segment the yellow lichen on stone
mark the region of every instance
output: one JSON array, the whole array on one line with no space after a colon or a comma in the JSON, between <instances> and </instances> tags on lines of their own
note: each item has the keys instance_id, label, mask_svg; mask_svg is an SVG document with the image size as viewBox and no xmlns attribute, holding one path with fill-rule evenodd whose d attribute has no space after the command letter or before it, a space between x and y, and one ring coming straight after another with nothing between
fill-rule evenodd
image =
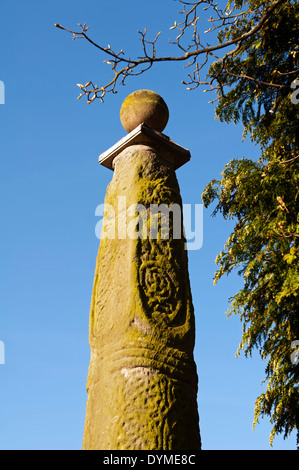
<instances>
[{"instance_id":1,"label":"yellow lichen on stone","mask_svg":"<svg viewBox=\"0 0 299 470\"><path fill-rule=\"evenodd\" d=\"M120 114L120 119L123 126L127 132L130 132L140 124L144 123L156 130L162 132L166 126L169 118L169 113L167 105L161 96L150 90L137 90L129 95L124 101L121 107Z\"/></svg>"},{"instance_id":2,"label":"yellow lichen on stone","mask_svg":"<svg viewBox=\"0 0 299 470\"><path fill-rule=\"evenodd\" d=\"M126 149L116 158L113 178L107 189L105 202L114 207L116 232L114 239L102 239L99 247L90 313L90 340L91 354L87 385L88 394L83 449L119 450L193 450L201 448L197 408L197 375L193 357L194 337L194 315L188 275L187 256L184 246L184 239L174 239L170 233L169 239L129 238L119 239L118 220L125 214L119 207L119 197L125 197L127 208L132 204L141 204L149 210L152 203L161 204L182 203L174 169L163 160L163 155L144 145L136 145ZM111 222L104 215L103 228Z\"/></svg>"}]
</instances>

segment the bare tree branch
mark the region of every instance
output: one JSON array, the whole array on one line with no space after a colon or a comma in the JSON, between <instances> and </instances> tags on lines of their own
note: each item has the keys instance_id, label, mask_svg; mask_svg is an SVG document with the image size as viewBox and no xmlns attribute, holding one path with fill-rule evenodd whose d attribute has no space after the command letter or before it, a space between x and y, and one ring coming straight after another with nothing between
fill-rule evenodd
<instances>
[{"instance_id":1,"label":"bare tree branch","mask_svg":"<svg viewBox=\"0 0 299 470\"><path fill-rule=\"evenodd\" d=\"M78 100L85 95L89 104L99 97L102 103L107 92L117 93L116 84L124 85L127 77L140 75L152 67L154 63L165 62L187 62L184 68L194 66L193 72L188 74L189 82L182 82L190 90L194 89L203 84L210 86L210 90L216 90L219 97L223 94L223 89L225 85L220 78L225 73L240 79L248 79L274 87L282 88L286 85L266 83L244 74L235 74L227 70L226 63L229 56L235 54L246 40L255 35L278 6L286 0L274 0L266 10L260 12L259 21L248 31L241 35L213 45L202 44L198 30L198 24L199 20L198 9L201 5L204 11L212 11L211 17L207 20L211 25L206 33L232 25L249 14L249 10L237 13L232 10L220 9L217 3L212 0L201 0L196 2L178 1L183 5L183 9L180 13L183 17L183 21L174 24L170 29L180 32L174 41L169 41L184 53L182 55L162 56L157 56L157 42L161 32L151 41L146 38L147 30L140 31L143 55L134 59L127 57L122 49L117 53L109 46L103 47L92 40L87 33L89 27L84 24L78 24L80 31L74 31L55 23L55 26L72 34L74 39L85 39L95 47L108 56L108 60L103 61L112 67L113 74L112 78L107 84L99 86L90 81L84 85L78 84L81 90ZM218 59L222 64L220 72L206 81L200 80L200 72L208 62L210 58ZM236 44L236 48L228 52L221 58L216 56L215 52L228 48ZM190 30L192 35L191 43L186 46L181 42ZM204 58L201 64L196 61L202 54Z\"/></svg>"}]
</instances>

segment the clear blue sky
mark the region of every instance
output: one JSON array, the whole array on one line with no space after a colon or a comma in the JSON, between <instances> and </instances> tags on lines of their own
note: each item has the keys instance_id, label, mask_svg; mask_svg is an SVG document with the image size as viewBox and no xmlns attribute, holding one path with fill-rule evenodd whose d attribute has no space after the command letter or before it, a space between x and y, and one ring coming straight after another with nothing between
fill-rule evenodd
<instances>
[{"instance_id":1,"label":"clear blue sky","mask_svg":"<svg viewBox=\"0 0 299 470\"><path fill-rule=\"evenodd\" d=\"M5 84L5 105L0 105L1 205L1 255L0 338L5 347L5 364L0 364L0 449L81 449L86 401L85 387L89 360L88 328L90 299L99 240L95 237L95 207L104 201L106 187L113 173L98 164L98 156L126 134L119 121L119 109L124 98L135 89L149 88L162 95L170 109L170 120L164 132L173 140L191 151L191 161L176 172L184 203L199 204L204 187L213 178L217 178L226 163L234 157L258 157L258 150L249 143L242 143L242 128L232 125L222 124L214 120L214 106L208 103L212 96L201 89L189 93L180 82L187 76L182 64L165 64L127 82L117 95L108 95L104 105L98 100L88 106L83 98L79 101L77 83L85 83L91 79L99 85L110 78L110 69L96 49L83 40L72 41L72 36L54 27L55 22L74 29L78 22L86 22L95 41L118 49L123 48L136 56L141 45L136 31L148 27L151 37L161 30L161 54L170 34L179 4L171 0L141 2L136 0L107 2L68 0L36 1L5 1L1 2L2 25L0 32L1 63L0 78ZM233 226L219 217L211 218L211 210L204 210L203 248L189 253L189 269L196 316L196 342L195 355L199 378L199 410L203 449L270 449L268 442L271 427L266 418L252 431L254 400L263 391L264 365L257 356L251 359L234 358L241 336L241 324L238 317L227 319L228 298L238 291L242 282L236 275L223 280L215 287L212 280L216 268L215 261ZM295 438L293 434L287 441L277 437L272 449L295 449Z\"/></svg>"}]
</instances>

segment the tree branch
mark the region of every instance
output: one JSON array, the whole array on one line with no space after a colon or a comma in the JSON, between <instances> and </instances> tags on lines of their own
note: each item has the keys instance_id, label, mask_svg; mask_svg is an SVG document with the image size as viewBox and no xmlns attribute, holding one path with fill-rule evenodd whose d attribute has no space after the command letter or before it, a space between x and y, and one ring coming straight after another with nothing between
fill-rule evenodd
<instances>
[{"instance_id":1,"label":"tree branch","mask_svg":"<svg viewBox=\"0 0 299 470\"><path fill-rule=\"evenodd\" d=\"M117 82L124 86L126 77L140 75L152 67L154 63L188 61L186 67L195 66L192 77L189 73L190 83L182 82L186 85L194 85L193 87L188 86L187 89L193 89L202 84L210 85L211 90L218 90L222 95L224 85L218 79L219 75L213 77L209 82L200 80L199 72L207 63L210 57L215 57L215 52L237 44L237 48L226 54L222 60L222 64L229 55L236 52L242 43L260 30L265 22L278 6L286 0L276 0L271 3L259 20L250 30L239 36L212 46L201 44L197 29L198 16L197 9L200 5L207 5L204 10L212 9L217 18L210 17L209 22L214 26L205 32L208 32L232 24L249 11L234 14L230 11L221 10L212 0L203 0L196 2L188 2L179 0L183 5L184 21L175 24L171 29L178 29L180 33L172 44L177 45L185 54L176 56L157 56L156 45L160 32L152 42L146 39L147 30L140 32L144 56L133 59L126 57L122 49L118 53L112 50L110 45L103 47L92 40L87 33L89 26L79 24L81 31L74 31L57 24L55 26L72 34L74 40L83 38L110 58L104 61L111 66L114 74L110 82L103 86L98 87L91 80L85 85L78 84L82 92L78 99L85 95L89 104L97 98L103 102L104 97L107 92L117 93L116 88ZM184 48L180 41L189 27L193 27L192 44ZM196 59L201 55L205 56L203 63L199 66ZM258 81L243 74L237 77ZM285 87L285 85L271 84L263 83L273 87ZM148 53L147 45L151 45L151 54ZM192 6L189 10L185 10L185 5ZM217 85L212 85L216 79ZM124 67L118 68L123 63ZM221 23L216 26L216 22Z\"/></svg>"}]
</instances>

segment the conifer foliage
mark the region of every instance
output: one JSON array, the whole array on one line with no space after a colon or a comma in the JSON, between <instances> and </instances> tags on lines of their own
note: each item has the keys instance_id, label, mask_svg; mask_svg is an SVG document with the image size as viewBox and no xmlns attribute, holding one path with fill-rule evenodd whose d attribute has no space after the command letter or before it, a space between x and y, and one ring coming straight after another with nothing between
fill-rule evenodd
<instances>
[{"instance_id":1,"label":"conifer foliage","mask_svg":"<svg viewBox=\"0 0 299 470\"><path fill-rule=\"evenodd\" d=\"M256 399L254 425L258 422L260 416L269 416L273 426L270 438L270 444L276 434L282 433L285 438L295 429L299 432L298 356L293 351L299 344L299 323L298 222L299 154L298 150L299 134L298 124L299 112L299 99L295 98L296 77L299 73L299 51L296 38L298 33L299 7L296 2L286 1L267 20L259 32L239 44L239 48L224 61L218 59L209 69L210 76L217 76L222 91L215 113L221 121L243 123L245 135L249 134L253 142L260 146L260 157L256 162L245 158L231 160L225 167L220 180L213 180L206 187L202 197L205 207L216 201L215 213L220 212L225 219L236 220L234 230L216 261L219 268L214 279L215 283L225 274L237 269L244 280L244 286L231 300L230 314L239 314L243 325L243 334L238 353L242 350L249 357L256 348L266 362L266 391ZM244 1L238 6L248 6L250 10L239 23L219 33L219 40L243 34L259 19L260 10L272 2Z\"/></svg>"}]
</instances>

